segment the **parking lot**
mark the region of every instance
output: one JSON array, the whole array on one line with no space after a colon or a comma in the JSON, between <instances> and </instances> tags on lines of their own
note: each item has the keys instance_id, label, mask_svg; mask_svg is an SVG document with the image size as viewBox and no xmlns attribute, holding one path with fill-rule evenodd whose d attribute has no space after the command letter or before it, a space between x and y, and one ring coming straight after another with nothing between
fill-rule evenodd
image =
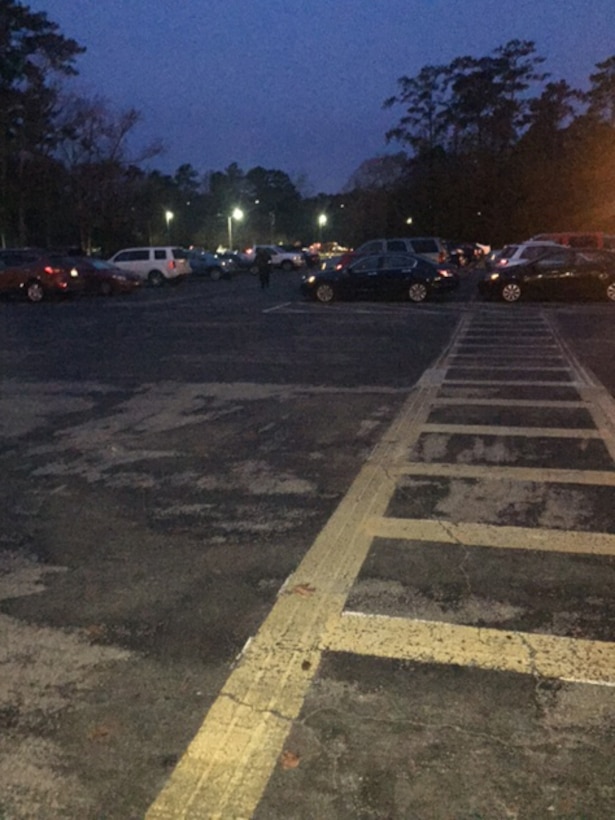
<instances>
[{"instance_id":1,"label":"parking lot","mask_svg":"<svg viewBox=\"0 0 615 820\"><path fill-rule=\"evenodd\" d=\"M613 306L601 303L492 305L477 301L471 272L454 295L416 306L400 302L315 304L299 298L297 275L275 274L267 292L249 275L112 298L39 305L0 304L2 348L2 573L3 684L0 689L0 808L7 817L414 817L611 817L613 801L613 584L615 447Z\"/></svg>"}]
</instances>

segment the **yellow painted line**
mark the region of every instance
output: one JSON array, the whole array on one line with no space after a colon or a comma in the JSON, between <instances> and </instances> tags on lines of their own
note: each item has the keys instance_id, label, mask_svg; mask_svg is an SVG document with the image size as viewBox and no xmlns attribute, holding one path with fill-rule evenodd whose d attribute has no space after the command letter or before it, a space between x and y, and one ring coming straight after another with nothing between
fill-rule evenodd
<instances>
[{"instance_id":1,"label":"yellow painted line","mask_svg":"<svg viewBox=\"0 0 615 820\"><path fill-rule=\"evenodd\" d=\"M460 379L446 377L446 386L494 387L501 386L515 388L523 386L534 387L579 387L579 385L573 381L563 381L555 380L551 381L543 380L525 380L521 379L517 380L511 379L496 380L490 379L488 380L477 377L473 379Z\"/></svg>"},{"instance_id":2,"label":"yellow painted line","mask_svg":"<svg viewBox=\"0 0 615 820\"><path fill-rule=\"evenodd\" d=\"M443 405L461 406L474 405L537 408L588 408L588 403L582 400L526 400L522 399L470 397L461 396L457 397L437 397L433 403L438 406Z\"/></svg>"},{"instance_id":3,"label":"yellow painted line","mask_svg":"<svg viewBox=\"0 0 615 820\"><path fill-rule=\"evenodd\" d=\"M553 483L606 486L615 486L615 470L609 471L604 471L504 466L490 464L486 465L476 465L456 463L420 462L402 464L395 472L399 475L411 475L450 478L465 478L493 480L503 480L537 482L544 484Z\"/></svg>"},{"instance_id":4,"label":"yellow painted line","mask_svg":"<svg viewBox=\"0 0 615 820\"><path fill-rule=\"evenodd\" d=\"M435 396L435 388L418 389L410 398L354 481L351 488L286 585L259 631L249 643L193 740L147 815L149 820L167 820L181 818L248 818L252 816L279 757L293 719L297 717L320 660L320 642L330 620L339 618L347 596L370 548L371 540L364 525L367 517L385 513L396 483L387 470L409 439L416 438Z\"/></svg>"},{"instance_id":5,"label":"yellow painted line","mask_svg":"<svg viewBox=\"0 0 615 820\"><path fill-rule=\"evenodd\" d=\"M593 555L615 556L615 535L608 533L520 527L426 519L410 519L380 516L369 518L365 524L367 534L376 537L404 541L417 541L452 544L461 547L479 547Z\"/></svg>"},{"instance_id":6,"label":"yellow painted line","mask_svg":"<svg viewBox=\"0 0 615 820\"><path fill-rule=\"evenodd\" d=\"M521 365L517 365L513 363L504 365L498 365L480 364L476 365L464 363L453 363L449 364L449 370L454 369L459 369L483 372L491 372L500 370L504 371L508 371L516 369L533 372L560 372L570 370L564 365L559 365L550 366L538 365L534 366L525 364Z\"/></svg>"},{"instance_id":7,"label":"yellow painted line","mask_svg":"<svg viewBox=\"0 0 615 820\"><path fill-rule=\"evenodd\" d=\"M615 685L615 643L576 639L548 635L472 627L441 622L408 619L346 612L326 637L325 650L428 663L449 664L475 668L532 675L578 683Z\"/></svg>"},{"instance_id":8,"label":"yellow painted line","mask_svg":"<svg viewBox=\"0 0 615 820\"><path fill-rule=\"evenodd\" d=\"M556 428L486 425L446 424L426 423L423 427L423 432L432 434L441 433L452 435L516 436L531 437L558 438L591 439L601 439L599 430L582 428L577 429L565 428Z\"/></svg>"}]
</instances>

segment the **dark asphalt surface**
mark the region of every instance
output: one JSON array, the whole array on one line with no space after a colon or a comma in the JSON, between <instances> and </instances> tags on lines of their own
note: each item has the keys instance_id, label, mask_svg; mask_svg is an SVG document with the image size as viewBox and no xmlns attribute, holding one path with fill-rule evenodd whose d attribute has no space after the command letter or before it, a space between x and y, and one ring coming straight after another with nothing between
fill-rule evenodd
<instances>
[{"instance_id":1,"label":"dark asphalt surface","mask_svg":"<svg viewBox=\"0 0 615 820\"><path fill-rule=\"evenodd\" d=\"M9 682L0 692L0 818L136 818L144 815L203 719L246 640L258 630L285 579L299 563L416 382L446 347L461 315L473 308L475 273L465 274L459 293L419 307L400 303L337 303L324 307L300 299L297 275L276 273L267 292L249 274L218 282L194 280L179 286L122 297L43 304L0 303L1 512L0 575L9 585L0 599L3 633L12 649L2 658ZM276 771L256 816L260 818L529 817L520 806L519 790L528 789L524 805L544 805L538 770L545 765L551 783L567 780L565 799L543 816L603 818L614 788L605 779L601 798L595 789L582 815L577 798L592 770L607 772L611 727L593 722L592 756L576 739L567 710L579 695L574 691L552 719L548 741L541 720L561 686L513 675L331 654L324 663L292 736L306 764L299 772ZM558 578L560 598L578 599L582 635L598 640L613 640L612 625L600 608L613 578L588 557L555 568L552 557L523 556L511 564L493 594L505 597L508 584L519 609L545 591L524 582L545 573ZM615 395L615 317L612 304L549 305L559 330L578 358ZM438 589L433 589L427 554L418 549L412 562L396 567L394 546L386 546L363 567L365 582L396 573L401 583L413 583L427 595L460 599L469 573L476 584L503 577L496 557L478 552L460 574L451 566L446 546L439 552ZM402 487L394 500L394 514L427 516L447 488L436 479ZM587 498L595 528L613 533L612 488ZM526 441L527 458L557 466L563 455L551 441ZM578 452L577 467L613 469L591 441ZM503 803L478 799L486 781L502 783ZM428 757L410 753L403 737L414 726ZM586 426L582 411L562 411L562 426ZM405 792L393 773L401 767L421 784ZM603 690L593 691L596 715L613 706ZM543 308L535 305L503 305L500 310L528 315ZM379 595L362 596L366 611L383 611ZM487 738L480 752L467 758L467 739ZM540 410L528 411L523 425L541 424ZM566 759L552 753L548 743L566 745ZM452 420L451 411L442 407L434 421ZM32 678L21 673L23 664L32 666ZM515 628L529 628L521 613ZM39 632L19 633L19 624ZM50 658L37 667L34 656Z\"/></svg>"}]
</instances>

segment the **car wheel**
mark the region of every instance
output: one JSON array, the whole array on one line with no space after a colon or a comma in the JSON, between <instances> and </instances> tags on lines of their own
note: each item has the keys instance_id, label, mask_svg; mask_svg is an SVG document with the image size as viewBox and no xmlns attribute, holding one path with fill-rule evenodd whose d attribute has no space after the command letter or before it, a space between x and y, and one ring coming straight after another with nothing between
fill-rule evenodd
<instances>
[{"instance_id":1,"label":"car wheel","mask_svg":"<svg viewBox=\"0 0 615 820\"><path fill-rule=\"evenodd\" d=\"M606 291L606 299L612 302L615 302L615 281L613 281L608 284Z\"/></svg>"},{"instance_id":2,"label":"car wheel","mask_svg":"<svg viewBox=\"0 0 615 820\"><path fill-rule=\"evenodd\" d=\"M294 266L292 262L288 260L286 260L282 262L281 267L283 271L289 272L293 270Z\"/></svg>"},{"instance_id":3,"label":"car wheel","mask_svg":"<svg viewBox=\"0 0 615 820\"><path fill-rule=\"evenodd\" d=\"M410 285L408 289L408 297L412 302L417 303L425 301L428 296L428 288L426 284L422 282L415 282Z\"/></svg>"},{"instance_id":4,"label":"car wheel","mask_svg":"<svg viewBox=\"0 0 615 820\"><path fill-rule=\"evenodd\" d=\"M160 270L154 270L149 273L148 277L148 281L151 287L159 287L163 285L164 281L164 276Z\"/></svg>"},{"instance_id":5,"label":"car wheel","mask_svg":"<svg viewBox=\"0 0 615 820\"><path fill-rule=\"evenodd\" d=\"M107 297L112 295L113 289L111 283L107 281L100 282L99 291L100 295Z\"/></svg>"},{"instance_id":6,"label":"car wheel","mask_svg":"<svg viewBox=\"0 0 615 820\"><path fill-rule=\"evenodd\" d=\"M322 303L330 303L334 298L334 291L331 285L325 283L318 285L315 291L315 295L317 300Z\"/></svg>"},{"instance_id":7,"label":"car wheel","mask_svg":"<svg viewBox=\"0 0 615 820\"><path fill-rule=\"evenodd\" d=\"M501 287L501 296L502 300L511 303L518 301L521 297L522 292L521 287L517 282L508 282Z\"/></svg>"},{"instance_id":8,"label":"car wheel","mask_svg":"<svg viewBox=\"0 0 615 820\"><path fill-rule=\"evenodd\" d=\"M218 267L215 267L211 268L209 273L210 277L211 280L216 281L220 280L222 275L222 269Z\"/></svg>"},{"instance_id":9,"label":"car wheel","mask_svg":"<svg viewBox=\"0 0 615 820\"><path fill-rule=\"evenodd\" d=\"M25 292L26 297L29 302L36 303L42 301L45 295L43 287L40 282L33 280L26 285Z\"/></svg>"}]
</instances>

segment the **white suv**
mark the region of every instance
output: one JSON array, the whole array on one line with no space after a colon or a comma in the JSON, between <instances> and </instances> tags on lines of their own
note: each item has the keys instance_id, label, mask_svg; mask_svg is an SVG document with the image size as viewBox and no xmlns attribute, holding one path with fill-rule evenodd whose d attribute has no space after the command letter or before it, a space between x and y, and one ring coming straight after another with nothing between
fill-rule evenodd
<instances>
[{"instance_id":1,"label":"white suv","mask_svg":"<svg viewBox=\"0 0 615 820\"><path fill-rule=\"evenodd\" d=\"M153 286L160 286L166 281L173 280L177 281L191 272L191 268L187 256L187 252L180 247L156 246L124 249L119 251L107 261L122 269L133 272Z\"/></svg>"},{"instance_id":2,"label":"white suv","mask_svg":"<svg viewBox=\"0 0 615 820\"><path fill-rule=\"evenodd\" d=\"M559 248L563 246L558 243L546 240L542 241L531 241L515 244L505 246L499 253L492 263L490 267L496 270L511 267L533 261L544 255L554 248Z\"/></svg>"},{"instance_id":3,"label":"white suv","mask_svg":"<svg viewBox=\"0 0 615 820\"><path fill-rule=\"evenodd\" d=\"M278 267L286 271L299 269L306 266L305 258L301 252L291 251L285 251L282 247L275 245L257 245L245 254L250 261L254 261L257 249L264 249L270 254L272 267Z\"/></svg>"}]
</instances>

